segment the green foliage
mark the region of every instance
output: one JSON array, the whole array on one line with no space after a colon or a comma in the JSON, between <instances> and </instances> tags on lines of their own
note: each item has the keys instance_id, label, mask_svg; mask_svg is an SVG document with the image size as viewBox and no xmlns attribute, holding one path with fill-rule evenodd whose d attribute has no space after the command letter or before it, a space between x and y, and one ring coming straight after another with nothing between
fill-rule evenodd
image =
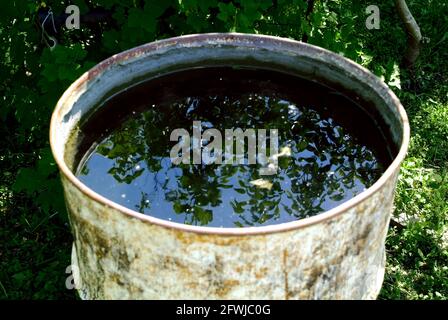
<instances>
[{"instance_id":1,"label":"green foliage","mask_svg":"<svg viewBox=\"0 0 448 320\"><path fill-rule=\"evenodd\" d=\"M303 0L150 0L94 0L54 1L23 0L19 1L3 1L0 13L0 92L2 101L0 111L0 218L0 298L68 298L74 295L64 288L65 268L69 263L70 240L56 167L50 153L47 137L50 115L59 97L74 80L94 64L116 53L153 40L190 33L231 31L260 33L300 39L306 34L309 42L342 54L371 69L397 91L410 116L413 135L409 159L405 162L396 197L396 215L404 214L419 218L406 226L404 230L392 229L388 238L388 264L382 298L448 298L447 270L448 214L447 166L448 107L447 80L448 6L445 0L414 0L409 4L427 39L420 58L412 73L404 72L398 66L406 44L406 37L394 8L393 0L379 3L381 14L381 30L365 30L365 9L369 1L318 0L312 13L306 17L307 1ZM112 20L92 25L81 25L81 30L59 29L57 48L51 51L45 44L36 17L43 2L51 7L56 16L63 13L68 4L77 4L83 14L99 7L112 11ZM207 219L208 212L197 212L203 219Z\"/></svg>"},{"instance_id":2,"label":"green foliage","mask_svg":"<svg viewBox=\"0 0 448 320\"><path fill-rule=\"evenodd\" d=\"M36 201L48 212L54 202L47 199L60 188L56 178L57 170L51 160L46 135L51 112L62 93L74 80L96 63L113 54L156 39L195 32L221 32L230 31L263 33L272 34L281 29L297 29L293 36L300 39L305 32L309 33L311 43L322 45L355 58L358 41L353 47L346 39L342 40L344 33L350 34L348 19L352 17L342 10L335 11L340 2L335 0L329 5L319 2L309 21L305 17L307 2L303 0L279 1L275 3L268 0L255 1L243 0L224 1L212 0L189 0L125 1L119 0L75 1L83 14L94 8L102 7L113 12L114 23L101 23L98 31L86 26L76 33L64 29L60 29L59 43L53 51L45 47L41 40L40 30L36 29L35 14L42 4L36 1L28 0L20 3L10 2L4 10L8 13L1 22L0 33L4 43L10 44L2 48L1 54L5 57L1 65L3 81L2 91L6 105L0 110L0 116L3 120L15 123L22 144L32 146L34 160L37 164L32 168L25 167L19 171L14 188L16 192L22 191L36 197ZM65 8L64 3L47 0L45 7L51 6L55 15L63 13ZM55 208L63 212L63 206L55 204ZM343 25L341 29L336 28L339 24ZM286 21L287 28L282 25Z\"/></svg>"},{"instance_id":3,"label":"green foliage","mask_svg":"<svg viewBox=\"0 0 448 320\"><path fill-rule=\"evenodd\" d=\"M392 228L387 239L388 262L381 298L396 299L448 299L448 152L448 92L446 84L448 80L446 41L445 35L448 30L448 4L443 1L429 1L418 0L408 3L422 29L422 33L426 40L422 47L422 52L412 73L402 71L400 76L402 89L397 93L409 116L411 127L411 143L408 157L403 164L396 195L394 218L406 225L403 229ZM392 57L397 56L397 52L405 38L399 37L404 31L397 30L397 26L389 25L395 20L384 20L384 24L389 27L384 32L373 36L374 41L381 39L388 39L388 45L380 46L376 49L378 53L372 63L377 66L381 64L385 69ZM383 35L389 30L388 36Z\"/></svg>"},{"instance_id":4,"label":"green foliage","mask_svg":"<svg viewBox=\"0 0 448 320\"><path fill-rule=\"evenodd\" d=\"M63 194L59 179L57 179L57 168L53 160L50 150L47 148L41 150L35 167L29 167L20 169L12 186L12 190L18 192L22 191L30 195L36 196L34 199L40 206L42 210L49 212L53 208L59 212L63 213L65 209ZM65 214L61 217L65 218Z\"/></svg>"}]
</instances>

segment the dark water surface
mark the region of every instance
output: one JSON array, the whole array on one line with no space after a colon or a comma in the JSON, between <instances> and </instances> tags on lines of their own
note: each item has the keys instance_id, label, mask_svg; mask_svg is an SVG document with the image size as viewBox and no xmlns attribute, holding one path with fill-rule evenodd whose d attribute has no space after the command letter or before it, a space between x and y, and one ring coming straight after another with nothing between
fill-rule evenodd
<instances>
[{"instance_id":1,"label":"dark water surface","mask_svg":"<svg viewBox=\"0 0 448 320\"><path fill-rule=\"evenodd\" d=\"M104 103L80 129L84 137L79 152L78 178L96 192L128 208L156 217L180 223L221 227L235 227L256 226L283 223L315 215L339 205L371 186L391 162L384 137L372 118L367 115L357 103L332 89L300 78L272 71L228 68L222 67L190 70L164 76L138 85L116 95ZM184 128L193 136L193 121L202 121L202 131L214 127L222 132L224 141L224 129L279 129L279 148L278 169L276 175L259 175L260 164L231 165L219 164L173 164L170 158L170 150L177 143L169 140L173 129Z\"/></svg>"}]
</instances>

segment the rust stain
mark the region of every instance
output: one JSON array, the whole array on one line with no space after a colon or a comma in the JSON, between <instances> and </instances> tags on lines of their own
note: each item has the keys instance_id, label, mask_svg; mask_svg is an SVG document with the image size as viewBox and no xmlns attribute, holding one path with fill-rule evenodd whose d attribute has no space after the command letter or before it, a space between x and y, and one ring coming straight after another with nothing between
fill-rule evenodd
<instances>
[{"instance_id":1,"label":"rust stain","mask_svg":"<svg viewBox=\"0 0 448 320\"><path fill-rule=\"evenodd\" d=\"M127 272L130 268L131 263L132 261L130 260L128 255L126 251L123 247L125 248L125 246L124 244L117 248L121 248L121 249L118 250L118 268L123 272Z\"/></svg>"},{"instance_id":2,"label":"rust stain","mask_svg":"<svg viewBox=\"0 0 448 320\"><path fill-rule=\"evenodd\" d=\"M190 267L181 262L179 259L171 256L164 256L160 258L160 264L163 269L174 270L172 271L180 272L183 276L186 279L190 279L194 278Z\"/></svg>"},{"instance_id":3,"label":"rust stain","mask_svg":"<svg viewBox=\"0 0 448 320\"><path fill-rule=\"evenodd\" d=\"M266 267L262 267L262 268L258 270L255 274L256 279L261 279L267 275L269 269Z\"/></svg>"},{"instance_id":4,"label":"rust stain","mask_svg":"<svg viewBox=\"0 0 448 320\"><path fill-rule=\"evenodd\" d=\"M77 231L79 235L77 238L85 247L91 247L99 259L107 255L111 247L111 240L106 233L101 230L97 227L91 222L84 219L79 216L74 220L74 227Z\"/></svg>"},{"instance_id":5,"label":"rust stain","mask_svg":"<svg viewBox=\"0 0 448 320\"><path fill-rule=\"evenodd\" d=\"M187 288L191 289L196 290L199 286L197 282L191 281L193 282L188 282L186 285Z\"/></svg>"},{"instance_id":6,"label":"rust stain","mask_svg":"<svg viewBox=\"0 0 448 320\"><path fill-rule=\"evenodd\" d=\"M317 282L320 276L324 271L324 266L321 264L317 264L311 268L306 272L308 276L308 278L305 284L305 287L311 292L313 288Z\"/></svg>"},{"instance_id":7,"label":"rust stain","mask_svg":"<svg viewBox=\"0 0 448 320\"><path fill-rule=\"evenodd\" d=\"M114 273L110 275L110 278L112 281L120 286L125 286L126 284L123 280L121 275L117 274L118 273Z\"/></svg>"},{"instance_id":8,"label":"rust stain","mask_svg":"<svg viewBox=\"0 0 448 320\"><path fill-rule=\"evenodd\" d=\"M232 289L240 284L241 283L237 280L225 280L218 283L215 291L217 295L218 296L224 298Z\"/></svg>"},{"instance_id":9,"label":"rust stain","mask_svg":"<svg viewBox=\"0 0 448 320\"><path fill-rule=\"evenodd\" d=\"M288 273L288 268L287 264L288 254L287 249L283 250L283 262L284 280L284 286L285 296L285 300L288 300L289 298L289 292Z\"/></svg>"},{"instance_id":10,"label":"rust stain","mask_svg":"<svg viewBox=\"0 0 448 320\"><path fill-rule=\"evenodd\" d=\"M212 236L200 234L187 233L179 232L173 232L173 235L182 243L187 245L191 244L204 243L208 243L217 245L222 246L226 246L231 245L240 244L245 242L245 238L237 236L219 237Z\"/></svg>"}]
</instances>

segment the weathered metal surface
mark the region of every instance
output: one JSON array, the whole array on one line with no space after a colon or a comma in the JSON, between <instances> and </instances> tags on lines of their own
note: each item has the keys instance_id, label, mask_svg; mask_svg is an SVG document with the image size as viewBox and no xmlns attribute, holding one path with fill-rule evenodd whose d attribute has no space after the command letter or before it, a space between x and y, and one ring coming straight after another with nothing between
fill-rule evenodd
<instances>
[{"instance_id":1,"label":"weathered metal surface","mask_svg":"<svg viewBox=\"0 0 448 320\"><path fill-rule=\"evenodd\" d=\"M203 34L170 39L145 45L117 55L99 64L75 82L64 94L58 103L52 119L50 137L53 153L60 169L74 238L73 263L79 266L80 276L75 278L82 298L89 299L233 299L375 299L383 281L385 259L384 244L392 210L393 196L400 164L405 155L409 139L409 127L406 115L397 98L382 82L365 69L339 56L322 49L297 42L273 37L235 34ZM392 134L392 144L398 151L394 161L376 183L358 196L331 210L310 218L272 226L244 228L210 228L178 224L144 215L125 208L95 193L80 182L71 171L76 150L76 130L78 122L100 101L115 91L142 79L172 71L204 65L230 64L255 66L291 72L319 81L323 81L354 92L380 112Z\"/></svg>"}]
</instances>

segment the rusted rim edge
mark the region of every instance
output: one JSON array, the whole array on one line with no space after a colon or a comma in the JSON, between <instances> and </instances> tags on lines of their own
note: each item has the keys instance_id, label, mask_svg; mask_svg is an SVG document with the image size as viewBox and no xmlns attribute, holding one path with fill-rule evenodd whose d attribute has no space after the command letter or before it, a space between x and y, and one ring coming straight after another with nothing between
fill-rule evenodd
<instances>
[{"instance_id":1,"label":"rusted rim edge","mask_svg":"<svg viewBox=\"0 0 448 320\"><path fill-rule=\"evenodd\" d=\"M50 145L55 160L62 174L81 192L93 200L139 220L163 227L187 232L228 236L241 236L266 234L289 231L310 226L327 221L347 211L378 192L398 170L407 153L410 137L410 129L407 114L396 96L390 88L365 68L352 61L323 48L293 40L273 36L230 33L210 33L206 34L196 34L183 36L152 42L117 54L101 62L80 77L67 89L59 100L52 115L50 125ZM300 47L333 56L335 60L347 64L361 72L362 75L368 77L370 82L374 81L376 86L382 87L390 97L398 111L403 128L402 142L397 156L377 181L363 192L332 209L311 217L285 223L258 227L228 228L209 227L188 225L169 221L143 214L120 205L95 192L82 183L71 171L65 163L63 155L55 154L54 149L57 134L55 126L60 110L65 100L85 82L96 76L109 66L119 61L125 60L142 52L152 51L171 43L182 44L191 41L214 41L227 39L242 41L264 41L279 44Z\"/></svg>"}]
</instances>

